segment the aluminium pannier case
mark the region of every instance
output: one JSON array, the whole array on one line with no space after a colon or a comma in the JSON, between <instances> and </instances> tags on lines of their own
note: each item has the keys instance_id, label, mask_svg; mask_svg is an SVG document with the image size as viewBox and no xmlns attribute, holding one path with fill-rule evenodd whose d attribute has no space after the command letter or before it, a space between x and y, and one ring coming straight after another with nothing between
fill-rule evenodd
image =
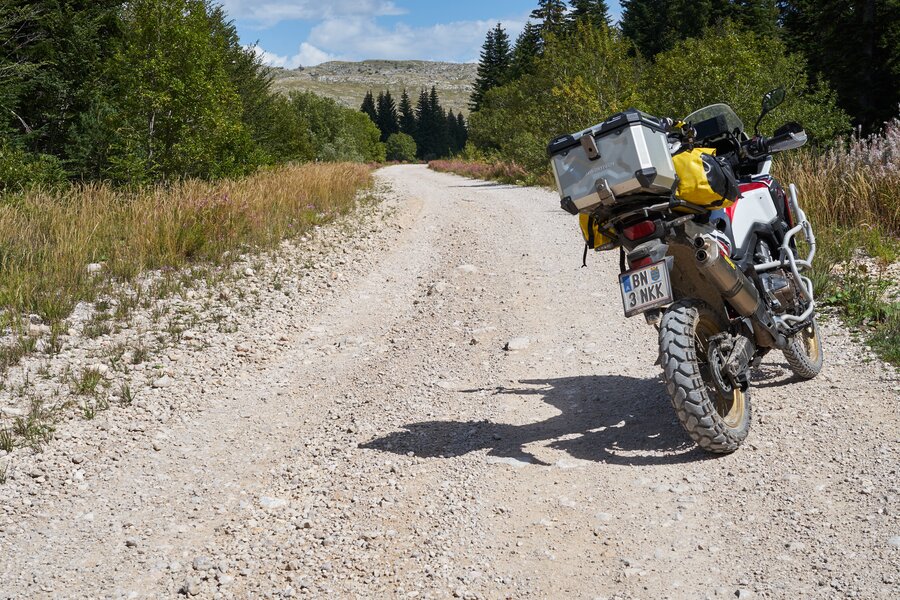
<instances>
[{"instance_id":1,"label":"aluminium pannier case","mask_svg":"<svg viewBox=\"0 0 900 600\"><path fill-rule=\"evenodd\" d=\"M585 131L558 137L550 142L548 150L563 209L572 214L591 212L605 204L613 204L616 199L639 193L654 194L670 194L676 182L676 175L668 143L666 129L658 119L634 109L628 109Z\"/></svg>"}]
</instances>

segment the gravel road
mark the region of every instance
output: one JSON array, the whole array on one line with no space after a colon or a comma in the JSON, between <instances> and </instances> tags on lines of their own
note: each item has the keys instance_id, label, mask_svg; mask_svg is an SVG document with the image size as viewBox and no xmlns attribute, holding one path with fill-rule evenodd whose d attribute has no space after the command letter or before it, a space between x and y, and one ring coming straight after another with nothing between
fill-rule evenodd
<instances>
[{"instance_id":1,"label":"gravel road","mask_svg":"<svg viewBox=\"0 0 900 600\"><path fill-rule=\"evenodd\" d=\"M382 203L296 246L286 245L227 290L198 291L192 302L202 314L193 331L160 356L130 406L115 406L93 420L68 419L42 454L18 451L0 493L0 598L298 597L423 598L900 598L900 379L833 320L822 323L827 366L814 382L794 382L781 356L770 355L755 375L754 423L748 443L732 456L712 457L694 448L675 420L655 363L657 332L640 318L625 319L616 287L617 253L594 254L582 270L579 227L548 191L477 182L412 166L393 166L377 172ZM204 329L210 299L234 293L248 291L233 303L233 330ZM100 350L74 342L68 359L89 363Z\"/></svg>"}]
</instances>

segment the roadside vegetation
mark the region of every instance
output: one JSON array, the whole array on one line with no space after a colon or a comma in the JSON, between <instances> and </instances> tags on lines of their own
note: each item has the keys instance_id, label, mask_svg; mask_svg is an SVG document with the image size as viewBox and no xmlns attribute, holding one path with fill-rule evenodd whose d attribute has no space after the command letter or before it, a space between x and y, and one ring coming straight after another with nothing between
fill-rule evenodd
<instances>
[{"instance_id":1,"label":"roadside vegetation","mask_svg":"<svg viewBox=\"0 0 900 600\"><path fill-rule=\"evenodd\" d=\"M385 151L378 128L364 114L310 93L277 94L271 91L272 76L253 48L242 46L235 28L222 7L209 0L102 0L88 3L51 0L0 1L0 95L0 192L22 190L34 185L63 186L69 182L102 181L120 185L138 186L173 183L187 178L216 179L247 176L261 166L308 161L383 161Z\"/></svg>"},{"instance_id":2,"label":"roadside vegetation","mask_svg":"<svg viewBox=\"0 0 900 600\"><path fill-rule=\"evenodd\" d=\"M900 121L894 119L900 100L900 82L891 67L900 57L896 44L889 44L891 25L900 22L900 11L885 6L872 13L856 11L848 0L821 2L725 2L694 7L691 19L682 18L683 2L623 1L623 20L613 28L604 1L539 0L524 31L513 45L500 25L489 31L482 50L469 120L469 143L454 158L430 162L431 169L518 185L554 185L545 149L548 141L559 134L577 131L631 106L660 116L681 117L702 106L720 102L730 104L751 130L764 92L784 85L788 100L761 124L766 135L788 120L802 123L811 137L810 148L776 157L775 173L785 182L795 181L801 192L801 202L816 228L819 250L815 278L820 299L836 308L853 326L868 331L870 344L882 356L900 366L900 307L896 272L886 270L900 255ZM828 22L841 17L842 28L859 32L862 42L842 55L827 40L840 34ZM863 52L868 56L864 70L847 57ZM817 36L803 35L816 26Z\"/></svg>"},{"instance_id":3,"label":"roadside vegetation","mask_svg":"<svg viewBox=\"0 0 900 600\"><path fill-rule=\"evenodd\" d=\"M420 92L417 102L413 104L406 90L402 91L399 104L395 103L390 91L380 91L376 99L371 90L367 93L360 107L360 111L368 116L377 126L381 134L381 141L388 144L388 160L412 160L416 158L428 160L440 157L445 157L458 152L465 146L468 135L466 122L462 113L454 114L452 109L448 111L442 106L435 86L431 86L430 93L423 88ZM391 143L392 136L403 136L404 155L412 155L411 159L390 158L397 155L398 139Z\"/></svg>"},{"instance_id":4,"label":"roadside vegetation","mask_svg":"<svg viewBox=\"0 0 900 600\"><path fill-rule=\"evenodd\" d=\"M53 378L45 365L74 339L96 340L111 370L145 362L156 346L102 348L140 306L162 330L159 347L177 342L193 316L169 314L165 300L200 281L213 284L230 273L230 266L350 211L371 181L371 164L385 160L386 147L375 124L363 113L310 93L275 94L271 90L271 76L253 48L244 47L220 4L206 0L155 0L76 2L52 0L0 1L0 208L0 395L13 403L15 413L0 412L0 451L22 446L38 448L50 438L59 407L77 405L86 420L109 407L108 380L91 365L63 375L58 398L40 399L34 393L34 378ZM89 316L73 333L70 315L82 301ZM126 405L134 393L126 386L118 395ZM30 357L28 369L11 370Z\"/></svg>"},{"instance_id":5,"label":"roadside vegetation","mask_svg":"<svg viewBox=\"0 0 900 600\"><path fill-rule=\"evenodd\" d=\"M50 324L62 320L77 301L91 298L105 279L126 280L145 270L219 259L225 252L244 247L265 247L350 208L357 191L369 183L368 164L386 159L378 127L364 114L311 93L275 94L270 90L271 76L253 48L244 47L223 8L210 0L156 0L77 2L32 0L0 3L0 135L0 326L12 327L22 314L33 314Z\"/></svg>"},{"instance_id":6,"label":"roadside vegetation","mask_svg":"<svg viewBox=\"0 0 900 600\"><path fill-rule=\"evenodd\" d=\"M103 183L72 186L63 191L33 190L9 196L0 207L0 237L3 241L3 253L0 265L0 306L6 307L7 321L20 314L36 314L51 323L65 318L78 300L92 300L108 280L128 282L143 271L165 267L176 268L198 261L221 262L229 251L250 248L266 249L286 238L302 235L314 226L346 212L353 206L357 192L369 182L370 170L366 165L343 163L275 167L241 179L212 182L189 180L177 184L123 192Z\"/></svg>"}]
</instances>

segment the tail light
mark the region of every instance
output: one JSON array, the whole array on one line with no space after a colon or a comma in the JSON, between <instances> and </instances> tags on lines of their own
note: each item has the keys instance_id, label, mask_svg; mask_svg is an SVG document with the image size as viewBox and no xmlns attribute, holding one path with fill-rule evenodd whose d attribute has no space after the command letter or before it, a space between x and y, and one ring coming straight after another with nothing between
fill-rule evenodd
<instances>
[{"instance_id":1,"label":"tail light","mask_svg":"<svg viewBox=\"0 0 900 600\"><path fill-rule=\"evenodd\" d=\"M656 224L652 221L648 220L623 228L623 234L627 240L633 241L642 239L654 234L656 231Z\"/></svg>"},{"instance_id":2,"label":"tail light","mask_svg":"<svg viewBox=\"0 0 900 600\"><path fill-rule=\"evenodd\" d=\"M647 256L642 258L634 260L629 262L630 269L636 269L641 267L646 266L652 263L652 258L649 256Z\"/></svg>"}]
</instances>

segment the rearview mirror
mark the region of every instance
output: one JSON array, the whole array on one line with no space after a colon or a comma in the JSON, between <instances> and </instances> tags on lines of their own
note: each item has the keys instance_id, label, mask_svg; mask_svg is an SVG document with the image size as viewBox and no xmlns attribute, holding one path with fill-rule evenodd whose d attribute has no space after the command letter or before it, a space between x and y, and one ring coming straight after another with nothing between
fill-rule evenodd
<instances>
[{"instance_id":1,"label":"rearview mirror","mask_svg":"<svg viewBox=\"0 0 900 600\"><path fill-rule=\"evenodd\" d=\"M772 110L784 102L786 94L783 87L779 87L772 90L765 94L762 101L762 114L764 115Z\"/></svg>"},{"instance_id":2,"label":"rearview mirror","mask_svg":"<svg viewBox=\"0 0 900 600\"><path fill-rule=\"evenodd\" d=\"M754 127L755 135L759 135L759 126L766 114L784 102L786 94L783 87L779 87L768 92L763 96L762 105L762 111Z\"/></svg>"}]
</instances>

